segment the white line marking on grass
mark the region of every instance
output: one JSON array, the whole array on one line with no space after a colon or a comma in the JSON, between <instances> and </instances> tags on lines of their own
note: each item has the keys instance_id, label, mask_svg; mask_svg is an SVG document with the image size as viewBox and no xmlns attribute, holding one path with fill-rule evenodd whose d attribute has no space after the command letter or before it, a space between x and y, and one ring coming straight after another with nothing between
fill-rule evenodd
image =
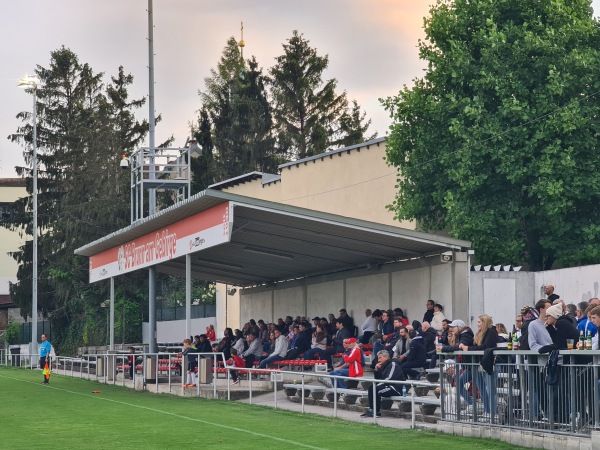
<instances>
[{"instance_id":1,"label":"white line marking on grass","mask_svg":"<svg viewBox=\"0 0 600 450\"><path fill-rule=\"evenodd\" d=\"M91 395L59 388L49 385L45 385L42 389L51 389L92 398L132 407L145 410L170 416L191 421L205 424L230 430L248 434L259 437L266 438L285 443L307 448L318 450L326 450L325 448L312 446L304 443L290 440L271 435L254 432L252 431L195 418L181 415L157 409L128 403L97 396L98 395ZM6 378L11 380L24 382L42 387L39 383L33 382L11 377L0 375L0 378Z\"/></svg>"}]
</instances>

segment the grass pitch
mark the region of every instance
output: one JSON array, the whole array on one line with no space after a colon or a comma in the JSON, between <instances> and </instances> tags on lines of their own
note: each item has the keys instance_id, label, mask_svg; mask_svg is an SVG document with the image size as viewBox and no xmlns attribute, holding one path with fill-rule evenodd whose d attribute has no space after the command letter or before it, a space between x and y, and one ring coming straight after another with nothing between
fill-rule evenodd
<instances>
[{"instance_id":1,"label":"grass pitch","mask_svg":"<svg viewBox=\"0 0 600 450\"><path fill-rule=\"evenodd\" d=\"M445 450L458 449L515 449L512 445L496 441L473 439L429 433L416 430L399 430L274 409L232 402L152 394L75 378L53 375L48 386L42 385L42 372L2 367L0 371L0 449L29 449L33 448L54 449L166 449L171 448L266 449L275 448L298 449L397 448L399 444L404 448L441 448ZM93 390L102 391L93 395Z\"/></svg>"}]
</instances>

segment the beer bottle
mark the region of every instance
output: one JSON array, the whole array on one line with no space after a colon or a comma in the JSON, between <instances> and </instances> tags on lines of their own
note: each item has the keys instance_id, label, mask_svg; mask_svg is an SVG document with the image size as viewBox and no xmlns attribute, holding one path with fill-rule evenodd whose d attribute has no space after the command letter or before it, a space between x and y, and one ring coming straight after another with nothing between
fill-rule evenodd
<instances>
[{"instance_id":1,"label":"beer bottle","mask_svg":"<svg viewBox=\"0 0 600 450\"><path fill-rule=\"evenodd\" d=\"M507 350L512 350L512 333L509 333L507 344Z\"/></svg>"},{"instance_id":2,"label":"beer bottle","mask_svg":"<svg viewBox=\"0 0 600 450\"><path fill-rule=\"evenodd\" d=\"M588 350L592 350L592 339L591 332L588 330L587 338L585 344L585 349Z\"/></svg>"},{"instance_id":3,"label":"beer bottle","mask_svg":"<svg viewBox=\"0 0 600 450\"><path fill-rule=\"evenodd\" d=\"M518 338L516 333L514 333L512 339L513 339L512 344L512 350L518 350L519 348L519 343Z\"/></svg>"},{"instance_id":4,"label":"beer bottle","mask_svg":"<svg viewBox=\"0 0 600 450\"><path fill-rule=\"evenodd\" d=\"M579 342L579 350L585 350L586 343L583 330L580 331Z\"/></svg>"}]
</instances>

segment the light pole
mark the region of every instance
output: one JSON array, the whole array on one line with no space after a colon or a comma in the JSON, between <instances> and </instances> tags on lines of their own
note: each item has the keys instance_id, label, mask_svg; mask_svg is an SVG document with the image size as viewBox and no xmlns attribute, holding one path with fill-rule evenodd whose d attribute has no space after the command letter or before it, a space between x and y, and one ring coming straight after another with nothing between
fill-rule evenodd
<instances>
[{"instance_id":1,"label":"light pole","mask_svg":"<svg viewBox=\"0 0 600 450\"><path fill-rule=\"evenodd\" d=\"M33 217L32 232L33 238L32 285L32 345L31 354L37 354L37 322L38 316L37 312L38 306L38 247L37 236L38 232L37 219L37 178L38 174L37 165L37 91L39 80L36 76L26 76L19 81L18 87L32 90L33 94L33 117L32 168L32 178L33 182L32 189L32 211Z\"/></svg>"}]
</instances>

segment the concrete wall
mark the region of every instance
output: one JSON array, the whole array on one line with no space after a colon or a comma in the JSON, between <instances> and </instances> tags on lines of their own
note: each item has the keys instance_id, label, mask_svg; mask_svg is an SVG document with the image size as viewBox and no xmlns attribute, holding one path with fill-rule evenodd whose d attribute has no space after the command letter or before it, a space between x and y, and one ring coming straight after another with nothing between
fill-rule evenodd
<instances>
[{"instance_id":1,"label":"concrete wall","mask_svg":"<svg viewBox=\"0 0 600 450\"><path fill-rule=\"evenodd\" d=\"M190 336L185 336L185 320L176 320L174 321L167 321L157 322L157 342L162 343L175 343L182 342L185 338ZM211 324L215 326L216 322L216 318L210 317L206 318L191 319L191 331L192 335L202 334L206 332L206 327ZM144 345L149 343L149 324L145 321L142 325L142 337ZM221 336L217 335L217 339Z\"/></svg>"},{"instance_id":2,"label":"concrete wall","mask_svg":"<svg viewBox=\"0 0 600 450\"><path fill-rule=\"evenodd\" d=\"M535 286L535 291L537 295L541 295L542 286L549 284L555 285L555 292L567 303L572 303L576 304L582 301L587 301L593 297L600 298L600 265L591 265L578 267L552 270L536 273Z\"/></svg>"},{"instance_id":3,"label":"concrete wall","mask_svg":"<svg viewBox=\"0 0 600 450\"><path fill-rule=\"evenodd\" d=\"M285 167L281 170L280 181L263 185L261 180L255 180L224 189L224 191L251 197L374 222L411 229L415 228L414 222L405 221L398 222L386 206L393 203L396 193L396 170L385 163L385 153L386 143L383 141L375 144L364 145L347 151L325 153L318 158Z\"/></svg>"},{"instance_id":4,"label":"concrete wall","mask_svg":"<svg viewBox=\"0 0 600 450\"><path fill-rule=\"evenodd\" d=\"M426 302L430 297L444 305L449 310L457 309L462 317L466 317L468 310L466 300L467 273L465 263L441 263L438 256L412 260L382 266L375 270L362 269L341 274L334 274L280 284L271 288L266 287L245 289L241 291L240 306L240 324L251 318L257 319L261 318L268 322L287 315L312 317L316 315L326 317L330 312L337 316L340 308L346 308L358 325L363 322L365 309L402 307L410 319L422 320ZM461 300L454 305L453 297L457 292Z\"/></svg>"}]
</instances>

